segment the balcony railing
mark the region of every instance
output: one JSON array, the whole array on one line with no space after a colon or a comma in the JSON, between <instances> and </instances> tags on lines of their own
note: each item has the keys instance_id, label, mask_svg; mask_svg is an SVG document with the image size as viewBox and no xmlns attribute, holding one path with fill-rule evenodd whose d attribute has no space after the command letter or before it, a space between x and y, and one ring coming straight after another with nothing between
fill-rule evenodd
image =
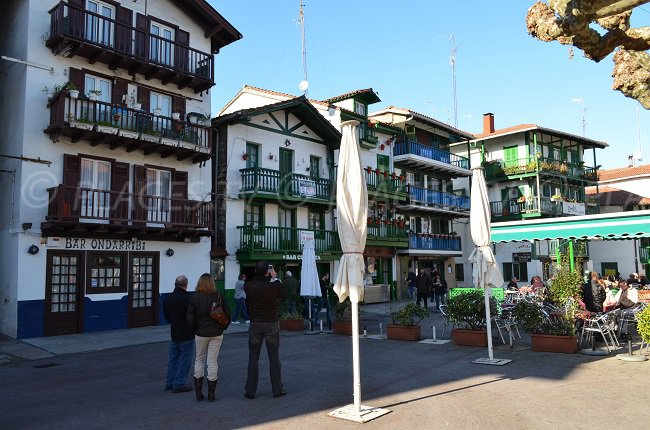
<instances>
[{"instance_id":1,"label":"balcony railing","mask_svg":"<svg viewBox=\"0 0 650 430\"><path fill-rule=\"evenodd\" d=\"M335 188L334 181L324 178L318 178L295 173L285 173L275 170L257 167L240 169L242 182L241 189L241 194L266 193L270 194L281 199L302 200L310 201L319 200L329 202L333 201Z\"/></svg>"},{"instance_id":2,"label":"balcony railing","mask_svg":"<svg viewBox=\"0 0 650 430\"><path fill-rule=\"evenodd\" d=\"M88 139L94 143L101 142L109 144L112 149L122 146L132 149L142 148L147 152L157 152L165 155L176 154L179 160L190 158L195 162L210 159L211 135L209 127L161 116L115 104L81 98L73 98L66 92L58 92L50 104L50 124L46 131L55 135L61 134L69 136L75 140Z\"/></svg>"},{"instance_id":3,"label":"balcony railing","mask_svg":"<svg viewBox=\"0 0 650 430\"><path fill-rule=\"evenodd\" d=\"M50 31L46 44L56 53L66 51L68 56L79 55L108 64L111 67L124 67L131 73L142 73L150 77L157 77L164 81L169 81L177 84L179 88L190 87L197 92L206 90L214 85L213 55L203 52L169 39L150 33L149 29L143 30L62 1L49 11L51 16Z\"/></svg>"},{"instance_id":4,"label":"balcony railing","mask_svg":"<svg viewBox=\"0 0 650 430\"><path fill-rule=\"evenodd\" d=\"M571 163L544 157L529 156L529 157L505 161L502 160L492 161L484 163L486 179L502 179L519 175L532 174L542 172L565 176L569 178L573 178L590 181L597 181L597 170L592 167L585 166L582 164Z\"/></svg>"},{"instance_id":5,"label":"balcony railing","mask_svg":"<svg viewBox=\"0 0 650 430\"><path fill-rule=\"evenodd\" d=\"M120 192L59 185L47 190L49 195L48 213L45 220L53 222L71 222L95 224L105 222L116 224L138 226L136 225L169 228L208 229L210 225L212 206L210 202Z\"/></svg>"},{"instance_id":6,"label":"balcony railing","mask_svg":"<svg viewBox=\"0 0 650 430\"><path fill-rule=\"evenodd\" d=\"M367 234L367 240L377 242L401 242L405 244L408 238L408 230L402 222L391 220L382 220L378 218L371 218L368 219Z\"/></svg>"},{"instance_id":7,"label":"balcony railing","mask_svg":"<svg viewBox=\"0 0 650 430\"><path fill-rule=\"evenodd\" d=\"M566 202L546 197L541 197L538 202L537 197L527 197L523 199L511 199L503 201L496 201L490 202L491 214L493 218L517 216L529 214L556 216L583 215L595 214L599 213L599 205L587 204L580 202Z\"/></svg>"},{"instance_id":8,"label":"balcony railing","mask_svg":"<svg viewBox=\"0 0 650 430\"><path fill-rule=\"evenodd\" d=\"M367 167L365 169L365 177L367 186L369 191L374 191L386 196L401 196L406 197L406 182L405 177L396 175L396 174Z\"/></svg>"},{"instance_id":9,"label":"balcony railing","mask_svg":"<svg viewBox=\"0 0 650 430\"><path fill-rule=\"evenodd\" d=\"M252 254L261 253L302 253L302 245L301 238L306 235L314 238L314 244L316 253L340 253L341 249L338 232L326 230L315 230L296 228L261 226L238 226L240 238L239 252L243 252Z\"/></svg>"},{"instance_id":10,"label":"balcony railing","mask_svg":"<svg viewBox=\"0 0 650 430\"><path fill-rule=\"evenodd\" d=\"M639 260L641 264L650 264L650 247L646 246L640 246L639 249Z\"/></svg>"},{"instance_id":11,"label":"balcony railing","mask_svg":"<svg viewBox=\"0 0 650 430\"><path fill-rule=\"evenodd\" d=\"M377 144L378 140L375 128L370 126L366 123L361 122L358 127L359 137L362 147L373 147ZM365 141L368 144L364 144Z\"/></svg>"},{"instance_id":12,"label":"balcony railing","mask_svg":"<svg viewBox=\"0 0 650 430\"><path fill-rule=\"evenodd\" d=\"M465 196L459 196L452 194L434 190L425 189L420 187L410 186L409 189L409 196L412 203L418 204L435 205L443 207L448 207L449 209L466 211L470 209L470 198Z\"/></svg>"},{"instance_id":13,"label":"balcony railing","mask_svg":"<svg viewBox=\"0 0 650 430\"><path fill-rule=\"evenodd\" d=\"M451 153L409 140L409 141L394 144L393 155L396 156L406 155L410 154L419 156L428 159L437 161L457 167L465 169L469 169L469 159Z\"/></svg>"},{"instance_id":14,"label":"balcony railing","mask_svg":"<svg viewBox=\"0 0 650 430\"><path fill-rule=\"evenodd\" d=\"M455 235L437 234L411 234L409 237L409 249L440 251L461 251L461 238Z\"/></svg>"}]
</instances>

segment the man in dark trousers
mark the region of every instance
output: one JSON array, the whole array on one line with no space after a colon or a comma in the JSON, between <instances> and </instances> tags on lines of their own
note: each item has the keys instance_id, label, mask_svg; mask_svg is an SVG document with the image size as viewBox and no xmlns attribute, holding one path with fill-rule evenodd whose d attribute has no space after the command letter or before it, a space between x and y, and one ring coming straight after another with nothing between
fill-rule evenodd
<instances>
[{"instance_id":1,"label":"man in dark trousers","mask_svg":"<svg viewBox=\"0 0 650 430\"><path fill-rule=\"evenodd\" d=\"M245 387L245 398L254 399L257 389L259 372L258 363L262 344L265 340L268 355L273 396L278 397L285 395L281 377L281 364L279 356L279 299L285 297L285 293L274 269L265 261L261 261L256 264L254 279L246 282L244 287L249 304L250 325L249 330L249 356L247 380Z\"/></svg>"},{"instance_id":2,"label":"man in dark trousers","mask_svg":"<svg viewBox=\"0 0 650 430\"><path fill-rule=\"evenodd\" d=\"M192 391L192 388L186 385L187 379L192 361L194 349L194 334L187 322L186 315L191 293L187 292L188 280L183 274L176 278L174 291L165 299L163 306L164 317L170 322L171 342L169 349L168 367L166 381L165 390L170 390L174 393L178 393Z\"/></svg>"}]
</instances>

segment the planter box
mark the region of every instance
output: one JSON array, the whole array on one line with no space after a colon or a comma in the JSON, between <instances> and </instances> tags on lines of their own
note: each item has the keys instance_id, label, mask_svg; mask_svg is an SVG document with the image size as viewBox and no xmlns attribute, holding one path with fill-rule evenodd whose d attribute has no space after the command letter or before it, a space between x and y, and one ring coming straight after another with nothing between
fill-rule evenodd
<instances>
[{"instance_id":1,"label":"planter box","mask_svg":"<svg viewBox=\"0 0 650 430\"><path fill-rule=\"evenodd\" d=\"M332 328L334 333L338 334L352 336L352 323L345 321L332 321ZM360 323L359 328L359 334L362 334L362 327Z\"/></svg>"},{"instance_id":2,"label":"planter box","mask_svg":"<svg viewBox=\"0 0 650 430\"><path fill-rule=\"evenodd\" d=\"M131 139L137 139L140 135L140 133L135 131L120 129L118 133L120 135L119 136Z\"/></svg>"},{"instance_id":3,"label":"planter box","mask_svg":"<svg viewBox=\"0 0 650 430\"><path fill-rule=\"evenodd\" d=\"M119 129L115 127L103 125L97 125L97 131L105 134L116 135Z\"/></svg>"},{"instance_id":4,"label":"planter box","mask_svg":"<svg viewBox=\"0 0 650 430\"><path fill-rule=\"evenodd\" d=\"M144 133L143 133L140 135L140 139L144 141L155 143L159 143L161 139L161 137L148 134Z\"/></svg>"},{"instance_id":5,"label":"planter box","mask_svg":"<svg viewBox=\"0 0 650 430\"><path fill-rule=\"evenodd\" d=\"M420 341L421 336L421 328L419 325L415 326L404 326L388 324L387 327L387 338L395 340Z\"/></svg>"},{"instance_id":6,"label":"planter box","mask_svg":"<svg viewBox=\"0 0 650 430\"><path fill-rule=\"evenodd\" d=\"M93 130L94 126L94 124L90 123L84 123L73 120L71 120L70 123L70 127L71 127L84 130Z\"/></svg>"},{"instance_id":7,"label":"planter box","mask_svg":"<svg viewBox=\"0 0 650 430\"><path fill-rule=\"evenodd\" d=\"M280 329L282 330L293 331L300 331L304 330L305 326L304 324L304 320L300 319L296 320L279 320Z\"/></svg>"},{"instance_id":8,"label":"planter box","mask_svg":"<svg viewBox=\"0 0 650 430\"><path fill-rule=\"evenodd\" d=\"M532 351L546 352L569 353L575 353L577 350L577 340L576 336L561 336L537 334L530 334Z\"/></svg>"},{"instance_id":9,"label":"planter box","mask_svg":"<svg viewBox=\"0 0 650 430\"><path fill-rule=\"evenodd\" d=\"M487 330L478 330L460 329L456 328L452 330L452 340L455 345L468 346L487 347L488 344L487 339Z\"/></svg>"}]
</instances>

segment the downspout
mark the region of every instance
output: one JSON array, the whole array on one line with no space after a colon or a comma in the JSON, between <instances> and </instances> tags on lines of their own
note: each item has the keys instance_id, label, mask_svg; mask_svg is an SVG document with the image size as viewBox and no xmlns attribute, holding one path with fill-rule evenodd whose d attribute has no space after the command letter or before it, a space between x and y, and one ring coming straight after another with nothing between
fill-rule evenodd
<instances>
[{"instance_id":1,"label":"downspout","mask_svg":"<svg viewBox=\"0 0 650 430\"><path fill-rule=\"evenodd\" d=\"M539 165L539 158L537 155L537 133L533 131L533 146L535 151L536 169L536 179L537 193L536 197L537 203L537 207L540 215L542 211L541 204L541 197L542 191L540 187L540 179L539 174L540 170Z\"/></svg>"}]
</instances>

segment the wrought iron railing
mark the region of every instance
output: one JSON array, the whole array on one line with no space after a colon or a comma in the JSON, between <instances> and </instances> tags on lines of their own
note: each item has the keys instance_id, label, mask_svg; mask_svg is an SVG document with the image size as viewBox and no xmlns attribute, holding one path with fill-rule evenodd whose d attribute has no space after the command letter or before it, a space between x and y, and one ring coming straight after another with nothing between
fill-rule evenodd
<instances>
[{"instance_id":1,"label":"wrought iron railing","mask_svg":"<svg viewBox=\"0 0 650 430\"><path fill-rule=\"evenodd\" d=\"M412 186L409 187L409 196L412 203L431 204L451 208L449 209L464 210L470 210L470 198L465 196L460 196L449 193Z\"/></svg>"},{"instance_id":2,"label":"wrought iron railing","mask_svg":"<svg viewBox=\"0 0 650 430\"><path fill-rule=\"evenodd\" d=\"M339 239L338 232L326 230L315 230L296 228L246 225L237 227L240 237L239 251L251 253L269 252L282 253L286 252L291 253L302 253L302 242L305 237L313 240L316 253L329 252L340 252L341 248Z\"/></svg>"},{"instance_id":3,"label":"wrought iron railing","mask_svg":"<svg viewBox=\"0 0 650 430\"><path fill-rule=\"evenodd\" d=\"M149 195L58 185L47 190L49 195L48 213L46 219L51 221L106 222L126 224L148 223L199 229L210 228L210 222L212 210L212 203L208 202Z\"/></svg>"},{"instance_id":4,"label":"wrought iron railing","mask_svg":"<svg viewBox=\"0 0 650 430\"><path fill-rule=\"evenodd\" d=\"M573 163L546 157L529 156L523 158L508 160L501 160L489 161L484 163L486 179L496 179L511 176L542 172L551 173L568 177L592 181L597 181L597 168L586 166L582 163Z\"/></svg>"},{"instance_id":5,"label":"wrought iron railing","mask_svg":"<svg viewBox=\"0 0 650 430\"><path fill-rule=\"evenodd\" d=\"M469 159L461 156L426 145L409 140L409 141L394 144L393 155L396 156L410 154L441 162L465 169L469 169L470 166Z\"/></svg>"},{"instance_id":6,"label":"wrought iron railing","mask_svg":"<svg viewBox=\"0 0 650 430\"><path fill-rule=\"evenodd\" d=\"M498 217L527 214L533 214L537 213L547 215L557 216L564 215L571 215L569 205L579 204L584 205L584 214L595 214L599 213L599 205L585 204L582 202L565 202L560 199L554 199L547 197L542 197L538 200L537 196L506 200L490 202L491 213L492 217ZM572 213L575 215L582 215L582 213Z\"/></svg>"},{"instance_id":7,"label":"wrought iron railing","mask_svg":"<svg viewBox=\"0 0 650 430\"><path fill-rule=\"evenodd\" d=\"M241 187L241 193L264 192L277 194L281 197L287 197L317 199L329 201L333 199L334 193L334 181L324 178L318 178L290 172L286 173L276 170L257 167L240 169L242 182Z\"/></svg>"}]
</instances>

